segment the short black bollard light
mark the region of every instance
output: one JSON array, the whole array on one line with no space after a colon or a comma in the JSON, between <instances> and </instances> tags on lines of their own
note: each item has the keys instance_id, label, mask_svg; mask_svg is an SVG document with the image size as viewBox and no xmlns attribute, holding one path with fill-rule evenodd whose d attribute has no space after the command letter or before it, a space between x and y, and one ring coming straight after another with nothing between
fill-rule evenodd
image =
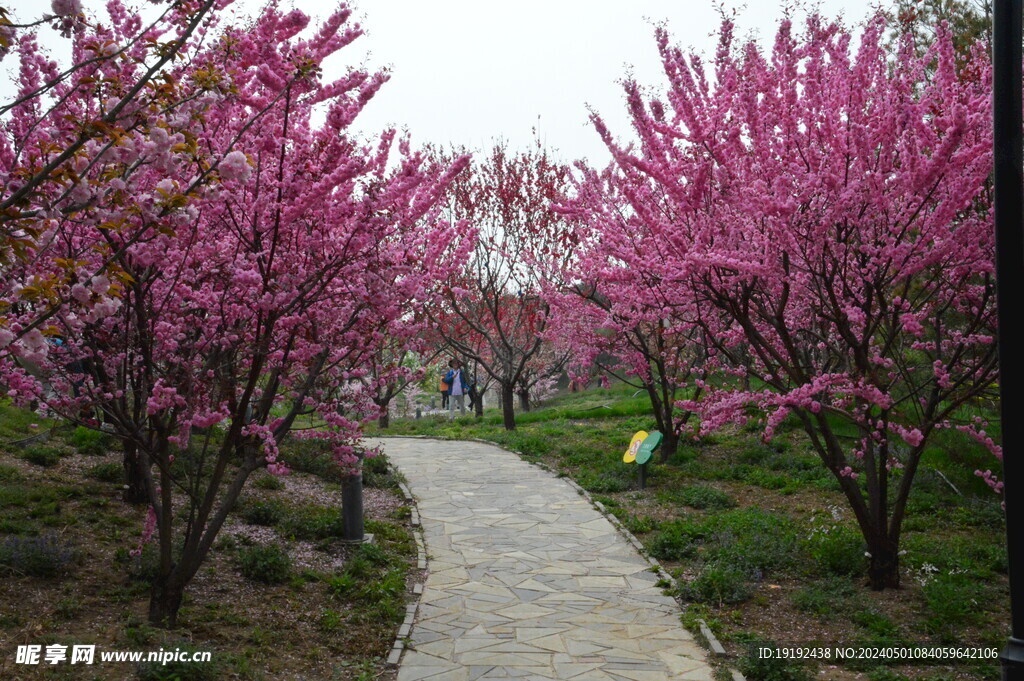
<instances>
[{"instance_id":1,"label":"short black bollard light","mask_svg":"<svg viewBox=\"0 0 1024 681\"><path fill-rule=\"evenodd\" d=\"M367 540L364 532L363 511L362 474L358 473L347 477L342 481L342 510L344 539L345 543L362 543Z\"/></svg>"}]
</instances>

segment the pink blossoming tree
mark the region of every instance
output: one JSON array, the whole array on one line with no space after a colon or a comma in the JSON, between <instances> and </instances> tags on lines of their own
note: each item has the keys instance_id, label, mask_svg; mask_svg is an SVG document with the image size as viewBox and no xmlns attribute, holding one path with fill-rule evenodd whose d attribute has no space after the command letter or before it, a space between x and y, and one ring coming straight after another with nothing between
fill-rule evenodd
<instances>
[{"instance_id":1,"label":"pink blossoming tree","mask_svg":"<svg viewBox=\"0 0 1024 681\"><path fill-rule=\"evenodd\" d=\"M693 386L694 379L704 378L705 333L694 321L691 299L680 298L673 280L675 263L664 251L666 245L646 228L650 215L672 210L663 197L653 193L637 197L630 179L612 169L601 173L582 167L583 178L573 199L555 207L557 211L576 218L575 252L560 275L563 286L549 286L548 298L554 311L551 336L571 343L576 350L573 358L575 374L596 370L647 393L656 425L663 436L659 457L663 463L676 453L681 436L687 431L692 413L677 404L686 396L699 396L702 388Z\"/></svg>"},{"instance_id":2,"label":"pink blossoming tree","mask_svg":"<svg viewBox=\"0 0 1024 681\"><path fill-rule=\"evenodd\" d=\"M527 368L545 346L544 335L550 319L550 307L542 296L543 283L559 269L554 264L567 257L571 249L569 220L551 210L551 203L561 199L571 180L568 167L555 161L540 146L517 154L497 145L484 160L456 182L451 193L454 217L469 224L476 236L475 248L469 258L449 262L450 280L443 305L435 314L440 332L455 353L474 363L494 380L500 390L504 427L509 430L515 429L515 396L528 372Z\"/></svg>"},{"instance_id":3,"label":"pink blossoming tree","mask_svg":"<svg viewBox=\"0 0 1024 681\"><path fill-rule=\"evenodd\" d=\"M980 47L971 52L971 78L961 78L950 36L942 30L928 53L919 58L906 38L895 56L884 49L882 17L868 22L858 45L843 27L812 16L801 36L784 20L768 55L754 43L736 44L730 23L724 23L711 79L699 57L686 57L660 29L657 40L668 82L664 97L651 96L632 80L624 86L638 143L630 149L616 144L598 116L594 122L614 154L623 191L645 244L659 244L658 257L667 261L653 274L667 304L687 323L704 329L715 380L700 383L704 395L681 406L698 411L703 432L747 418L750 407L762 413L765 439L790 415L799 421L848 500L867 544L870 584L876 589L899 586L899 538L914 477L930 437L938 428L959 427L1001 454L980 423L957 421L963 407L987 396L995 379L993 245L987 177L991 163L988 67ZM737 376L749 377L747 389Z\"/></svg>"},{"instance_id":4,"label":"pink blossoming tree","mask_svg":"<svg viewBox=\"0 0 1024 681\"><path fill-rule=\"evenodd\" d=\"M51 241L38 262L93 257L97 245L107 248L120 273L118 304L110 314L71 323L63 313L51 317L62 342L40 359L48 384L48 406L74 421L86 410L96 410L135 453L159 547L159 567L151 595L149 620L161 626L174 626L184 589L203 561L251 472L260 467L283 474L277 447L303 416L320 426L301 435L327 440L339 464L356 474L360 461L357 383L366 359L382 344L392 326L413 312L444 275L433 264L452 256L458 240L454 230L438 219L437 207L449 183L468 163L463 157L442 168L403 141L393 162L394 132L385 133L374 146L362 144L344 131L387 78L355 69L333 83L321 80L320 64L362 34L344 6L304 39L308 18L299 11L284 13L272 6L248 29L228 28L191 58L185 78L220 78L225 93L205 109L194 140L197 162L159 168L165 175L150 194L133 197L133 206L182 204L189 219L131 240L119 230L73 232L72 239ZM186 202L181 197L194 174L214 165L220 181ZM323 124L313 123L316 109L324 110Z\"/></svg>"}]
</instances>

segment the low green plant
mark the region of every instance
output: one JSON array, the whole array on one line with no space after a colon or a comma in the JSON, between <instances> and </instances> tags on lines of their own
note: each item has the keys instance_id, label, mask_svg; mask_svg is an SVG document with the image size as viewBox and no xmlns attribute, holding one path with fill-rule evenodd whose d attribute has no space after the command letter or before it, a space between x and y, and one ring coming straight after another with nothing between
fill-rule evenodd
<instances>
[{"instance_id":1,"label":"low green plant","mask_svg":"<svg viewBox=\"0 0 1024 681\"><path fill-rule=\"evenodd\" d=\"M700 535L694 532L694 528L690 523L676 521L676 522L663 524L660 530L647 545L649 553L656 558L663 560L678 561L696 556L697 550L696 540Z\"/></svg>"},{"instance_id":2,"label":"low green plant","mask_svg":"<svg viewBox=\"0 0 1024 681\"><path fill-rule=\"evenodd\" d=\"M282 490L285 486L284 482L277 476L268 474L258 477L253 483L254 487L263 490Z\"/></svg>"},{"instance_id":3,"label":"low green plant","mask_svg":"<svg viewBox=\"0 0 1024 681\"><path fill-rule=\"evenodd\" d=\"M70 437L70 443L81 454L95 456L101 456L105 454L111 445L111 436L103 432L79 426L73 432Z\"/></svg>"},{"instance_id":4,"label":"low green plant","mask_svg":"<svg viewBox=\"0 0 1024 681\"><path fill-rule=\"evenodd\" d=\"M5 538L0 544L0 572L13 575L49 578L62 574L70 568L74 560L74 552L71 546L53 533L35 537L14 536Z\"/></svg>"},{"instance_id":5,"label":"low green plant","mask_svg":"<svg viewBox=\"0 0 1024 681\"><path fill-rule=\"evenodd\" d=\"M113 462L108 462L95 465L90 468L86 471L86 475L101 482L116 483L123 483L125 479L124 468L122 464Z\"/></svg>"},{"instance_id":6,"label":"low green plant","mask_svg":"<svg viewBox=\"0 0 1024 681\"><path fill-rule=\"evenodd\" d=\"M852 581L839 577L832 577L807 584L793 593L791 599L796 608L802 611L825 617L833 616L838 612L848 611L859 595L859 591Z\"/></svg>"},{"instance_id":7,"label":"low green plant","mask_svg":"<svg viewBox=\"0 0 1024 681\"><path fill-rule=\"evenodd\" d=\"M649 533L657 529L657 522L651 517L646 515L641 517L629 516L627 515L623 523L630 532L634 534L644 534Z\"/></svg>"},{"instance_id":8,"label":"low green plant","mask_svg":"<svg viewBox=\"0 0 1024 681\"><path fill-rule=\"evenodd\" d=\"M264 526L274 526L280 523L286 515L286 508L283 502L275 499L260 499L244 498L239 505L238 510L239 514L247 523Z\"/></svg>"},{"instance_id":9,"label":"low green plant","mask_svg":"<svg viewBox=\"0 0 1024 681\"><path fill-rule=\"evenodd\" d=\"M877 667L866 674L869 681L910 681L909 677L886 667Z\"/></svg>"},{"instance_id":10,"label":"low green plant","mask_svg":"<svg viewBox=\"0 0 1024 681\"><path fill-rule=\"evenodd\" d=\"M238 553L238 564L243 576L248 580L269 584L279 584L287 582L291 574L292 562L285 548L276 544L270 544L241 548Z\"/></svg>"},{"instance_id":11,"label":"low green plant","mask_svg":"<svg viewBox=\"0 0 1024 681\"><path fill-rule=\"evenodd\" d=\"M720 562L733 565L752 574L787 568L795 564L799 557L796 527L792 520L783 515L754 508L748 508L728 511L709 517L701 528L705 538L705 559L711 562Z\"/></svg>"},{"instance_id":12,"label":"low green plant","mask_svg":"<svg viewBox=\"0 0 1024 681\"><path fill-rule=\"evenodd\" d=\"M38 445L34 445L26 448L22 455L25 460L36 465L44 467L51 467L59 463L61 456L60 450L52 446Z\"/></svg>"},{"instance_id":13,"label":"low green plant","mask_svg":"<svg viewBox=\"0 0 1024 681\"><path fill-rule=\"evenodd\" d=\"M24 476L17 468L6 465L0 465L0 483L14 483L24 481Z\"/></svg>"},{"instance_id":14,"label":"low green plant","mask_svg":"<svg viewBox=\"0 0 1024 681\"><path fill-rule=\"evenodd\" d=\"M125 548L118 549L114 555L114 563L126 570L129 581L145 584L151 584L159 574L159 552L155 543L151 542L142 546L141 551L134 554Z\"/></svg>"},{"instance_id":15,"label":"low green plant","mask_svg":"<svg viewBox=\"0 0 1024 681\"><path fill-rule=\"evenodd\" d=\"M326 507L311 504L307 504L289 509L280 519L279 529L284 535L294 539L307 540L313 540L326 539L344 536L343 514L340 508Z\"/></svg>"},{"instance_id":16,"label":"low green plant","mask_svg":"<svg viewBox=\"0 0 1024 681\"><path fill-rule=\"evenodd\" d=\"M864 574L867 567L864 539L858 530L842 526L816 528L805 542L808 552L821 571L828 574L856 577Z\"/></svg>"},{"instance_id":17,"label":"low green plant","mask_svg":"<svg viewBox=\"0 0 1024 681\"><path fill-rule=\"evenodd\" d=\"M83 610L83 604L81 598L74 593L59 599L55 605L55 614L63 620L72 620L78 617Z\"/></svg>"},{"instance_id":18,"label":"low green plant","mask_svg":"<svg viewBox=\"0 0 1024 681\"><path fill-rule=\"evenodd\" d=\"M979 609L979 587L964 573L945 573L937 575L925 583L922 589L928 613L925 623L926 629L944 642L955 642L957 632L964 626L977 621Z\"/></svg>"},{"instance_id":19,"label":"low green plant","mask_svg":"<svg viewBox=\"0 0 1024 681\"><path fill-rule=\"evenodd\" d=\"M872 637L880 639L886 639L898 637L899 631L895 623L887 616L874 608L866 608L852 612L850 618L854 623L864 628Z\"/></svg>"},{"instance_id":20,"label":"low green plant","mask_svg":"<svg viewBox=\"0 0 1024 681\"><path fill-rule=\"evenodd\" d=\"M736 604L745 602L753 596L754 590L748 580L748 576L741 570L734 566L718 562L713 562L704 565L695 579L687 584L681 586L680 591L684 598L694 602L720 606L727 604Z\"/></svg>"},{"instance_id":21,"label":"low green plant","mask_svg":"<svg viewBox=\"0 0 1024 681\"><path fill-rule=\"evenodd\" d=\"M679 500L685 505L698 510L723 510L733 508L738 504L726 493L708 486L695 485L681 489L679 495Z\"/></svg>"},{"instance_id":22,"label":"low green plant","mask_svg":"<svg viewBox=\"0 0 1024 681\"><path fill-rule=\"evenodd\" d=\"M341 629L344 623L344 617L336 611L328 609L324 609L321 613L319 625L320 629L326 632L335 632Z\"/></svg>"},{"instance_id":23,"label":"low green plant","mask_svg":"<svg viewBox=\"0 0 1024 681\"><path fill-rule=\"evenodd\" d=\"M587 473L579 477L578 481L581 487L592 493L616 493L628 490L631 486L631 482L627 479L616 473L607 471L600 473Z\"/></svg>"}]
</instances>

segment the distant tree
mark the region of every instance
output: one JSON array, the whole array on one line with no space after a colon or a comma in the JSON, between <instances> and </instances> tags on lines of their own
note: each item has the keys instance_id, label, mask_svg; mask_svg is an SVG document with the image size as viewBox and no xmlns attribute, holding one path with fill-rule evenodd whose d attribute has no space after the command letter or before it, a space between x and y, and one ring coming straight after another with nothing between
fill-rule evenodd
<instances>
[{"instance_id":1,"label":"distant tree","mask_svg":"<svg viewBox=\"0 0 1024 681\"><path fill-rule=\"evenodd\" d=\"M961 62L970 57L972 46L979 41L990 43L992 32L992 0L897 0L893 9L889 12L890 36L893 41L901 40L908 36L912 38L919 54L924 54L938 37L940 25L945 23Z\"/></svg>"},{"instance_id":2,"label":"distant tree","mask_svg":"<svg viewBox=\"0 0 1024 681\"><path fill-rule=\"evenodd\" d=\"M551 206L569 186L570 169L551 158L539 145L528 151L513 154L503 145L496 146L488 157L454 182L450 201L455 219L466 222L476 235L476 247L466 262L450 262L451 276L447 294L438 315L439 328L449 346L461 357L467 358L492 377L499 387L505 429L515 429L515 393L531 363L542 351L551 310L541 294L552 263L566 257L571 248L568 220L552 211Z\"/></svg>"}]
</instances>

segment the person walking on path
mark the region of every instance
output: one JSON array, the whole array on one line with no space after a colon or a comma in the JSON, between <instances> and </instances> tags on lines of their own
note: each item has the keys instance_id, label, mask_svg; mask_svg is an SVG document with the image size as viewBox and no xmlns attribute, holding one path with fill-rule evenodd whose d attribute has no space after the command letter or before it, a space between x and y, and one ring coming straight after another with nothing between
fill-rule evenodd
<instances>
[{"instance_id":1,"label":"person walking on path","mask_svg":"<svg viewBox=\"0 0 1024 681\"><path fill-rule=\"evenodd\" d=\"M440 378L439 387L441 395L441 410L447 409L449 404L450 388L451 384L447 382L445 378Z\"/></svg>"},{"instance_id":2,"label":"person walking on path","mask_svg":"<svg viewBox=\"0 0 1024 681\"><path fill-rule=\"evenodd\" d=\"M453 358L449 363L450 368L443 381L450 386L449 390L450 394L448 403L449 409L449 416L453 417L456 404L460 411L460 415L466 415L465 400L465 396L468 391L468 384L463 374L460 363Z\"/></svg>"}]
</instances>

